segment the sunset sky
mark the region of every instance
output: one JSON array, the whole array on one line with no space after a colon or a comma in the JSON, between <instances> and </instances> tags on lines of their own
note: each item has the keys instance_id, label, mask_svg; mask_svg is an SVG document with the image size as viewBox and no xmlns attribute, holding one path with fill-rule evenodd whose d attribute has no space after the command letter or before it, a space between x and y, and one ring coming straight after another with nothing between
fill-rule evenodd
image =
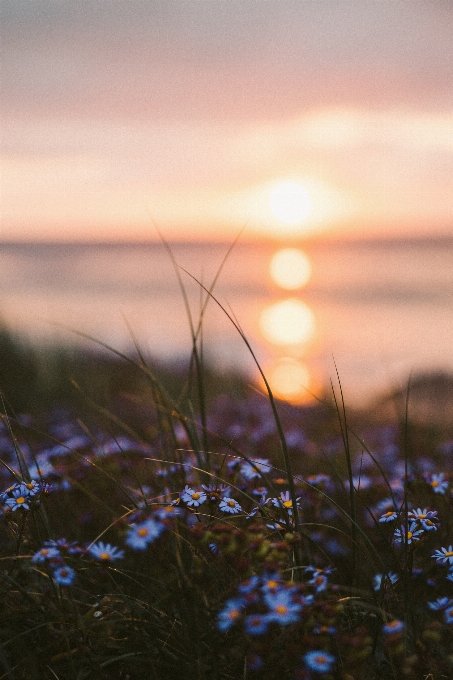
<instances>
[{"instance_id":1,"label":"sunset sky","mask_svg":"<svg viewBox=\"0 0 453 680\"><path fill-rule=\"evenodd\" d=\"M351 237L453 234L453 4L442 0L5 0L0 3L2 18L2 77L1 240L156 239L155 222L169 239L231 239L245 225L244 238L270 237L293 238L319 234ZM272 209L271 192L289 185L301 187L310 202L303 218L287 221L279 208Z\"/></svg>"}]
</instances>

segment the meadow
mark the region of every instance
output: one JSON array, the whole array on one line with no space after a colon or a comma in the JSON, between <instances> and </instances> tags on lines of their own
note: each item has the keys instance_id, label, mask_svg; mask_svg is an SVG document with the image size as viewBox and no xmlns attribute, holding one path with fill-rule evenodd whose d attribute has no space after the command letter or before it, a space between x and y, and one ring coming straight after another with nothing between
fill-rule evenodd
<instances>
[{"instance_id":1,"label":"meadow","mask_svg":"<svg viewBox=\"0 0 453 680\"><path fill-rule=\"evenodd\" d=\"M371 412L350 412L342 400L341 375L320 403L299 408L275 400L270 389L261 394L238 376L219 374L203 363L201 324L192 326L193 343L187 363L172 368L155 364L138 350L132 355L62 349L39 353L4 330L0 336L2 409L0 436L1 478L0 571L2 614L0 626L0 679L73 680L113 678L132 680L282 679L369 680L389 679L438 680L453 677L453 557L451 461L453 430L448 424L432 426L412 420L409 383L404 408L388 423Z\"/></svg>"}]
</instances>

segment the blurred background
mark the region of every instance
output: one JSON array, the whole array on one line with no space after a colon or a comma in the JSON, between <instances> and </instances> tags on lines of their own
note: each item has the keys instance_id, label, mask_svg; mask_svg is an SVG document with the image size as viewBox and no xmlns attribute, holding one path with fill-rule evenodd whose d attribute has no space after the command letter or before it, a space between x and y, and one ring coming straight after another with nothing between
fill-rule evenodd
<instances>
[{"instance_id":1,"label":"blurred background","mask_svg":"<svg viewBox=\"0 0 453 680\"><path fill-rule=\"evenodd\" d=\"M92 335L122 351L131 350L135 338L144 351L162 361L174 361L190 354L190 329L177 275L157 230L167 241L178 264L209 288L235 238L242 233L226 260L213 293L244 330L277 394L295 403L307 403L339 373L347 403L360 405L406 381L410 373L452 372L453 282L453 12L451 3L440 1L397 2L370 0L78 0L3 0L0 6L2 29L2 124L0 262L0 313L6 327L37 346L88 344L70 329ZM205 357L220 371L238 370L257 382L257 371L235 327L212 299L203 321ZM203 299L199 285L180 270L196 324Z\"/></svg>"}]
</instances>

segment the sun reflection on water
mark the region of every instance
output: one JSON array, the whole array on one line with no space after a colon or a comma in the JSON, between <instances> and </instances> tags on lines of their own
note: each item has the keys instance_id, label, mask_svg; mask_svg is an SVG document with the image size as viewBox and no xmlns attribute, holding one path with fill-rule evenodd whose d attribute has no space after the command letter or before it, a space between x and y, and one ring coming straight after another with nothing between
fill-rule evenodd
<instances>
[{"instance_id":1,"label":"sun reflection on water","mask_svg":"<svg viewBox=\"0 0 453 680\"><path fill-rule=\"evenodd\" d=\"M301 250L297 248L284 248L277 251L270 261L270 273L273 281L280 287L287 290L295 290L301 288L307 284L311 276L312 270L311 262L305 253Z\"/></svg>"},{"instance_id":2,"label":"sun reflection on water","mask_svg":"<svg viewBox=\"0 0 453 680\"><path fill-rule=\"evenodd\" d=\"M260 315L259 324L262 336L273 348L273 358L267 369L267 377L272 390L278 398L284 399L294 404L308 403L312 401L313 377L308 366L301 359L307 359L308 350L312 354L317 338L315 315L309 305L299 297L292 296L285 299L276 300L265 306ZM282 248L275 253L270 262L269 269L272 280L281 289L294 291L308 284L312 271L311 262L305 253L297 248Z\"/></svg>"},{"instance_id":3,"label":"sun reflection on water","mask_svg":"<svg viewBox=\"0 0 453 680\"><path fill-rule=\"evenodd\" d=\"M308 343L313 337L315 330L315 319L312 311L305 303L298 299L294 298L290 298L265 307L261 314L260 321L260 326L263 336L270 342L274 344L283 346Z\"/></svg>"}]
</instances>

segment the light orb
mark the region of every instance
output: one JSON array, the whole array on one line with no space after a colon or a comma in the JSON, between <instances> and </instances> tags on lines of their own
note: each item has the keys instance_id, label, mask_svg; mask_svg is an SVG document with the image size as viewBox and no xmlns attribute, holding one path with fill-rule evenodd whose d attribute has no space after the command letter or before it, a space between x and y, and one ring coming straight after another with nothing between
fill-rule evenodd
<instances>
[{"instance_id":1,"label":"light orb","mask_svg":"<svg viewBox=\"0 0 453 680\"><path fill-rule=\"evenodd\" d=\"M293 403L303 403L310 400L310 395L307 390L311 384L311 376L305 364L293 358L285 357L278 360L269 376L269 382L274 395Z\"/></svg>"},{"instance_id":2,"label":"light orb","mask_svg":"<svg viewBox=\"0 0 453 680\"><path fill-rule=\"evenodd\" d=\"M296 248L284 248L275 253L270 263L270 273L273 280L278 286L287 290L295 290L303 287L309 281L312 271L312 267L309 259L304 252Z\"/></svg>"},{"instance_id":3,"label":"light orb","mask_svg":"<svg viewBox=\"0 0 453 680\"><path fill-rule=\"evenodd\" d=\"M263 335L269 342L279 345L291 345L305 343L313 337L315 329L315 320L314 315L310 308L303 302L297 299L288 299L273 304L265 308L261 314L260 321L260 327Z\"/></svg>"}]
</instances>

